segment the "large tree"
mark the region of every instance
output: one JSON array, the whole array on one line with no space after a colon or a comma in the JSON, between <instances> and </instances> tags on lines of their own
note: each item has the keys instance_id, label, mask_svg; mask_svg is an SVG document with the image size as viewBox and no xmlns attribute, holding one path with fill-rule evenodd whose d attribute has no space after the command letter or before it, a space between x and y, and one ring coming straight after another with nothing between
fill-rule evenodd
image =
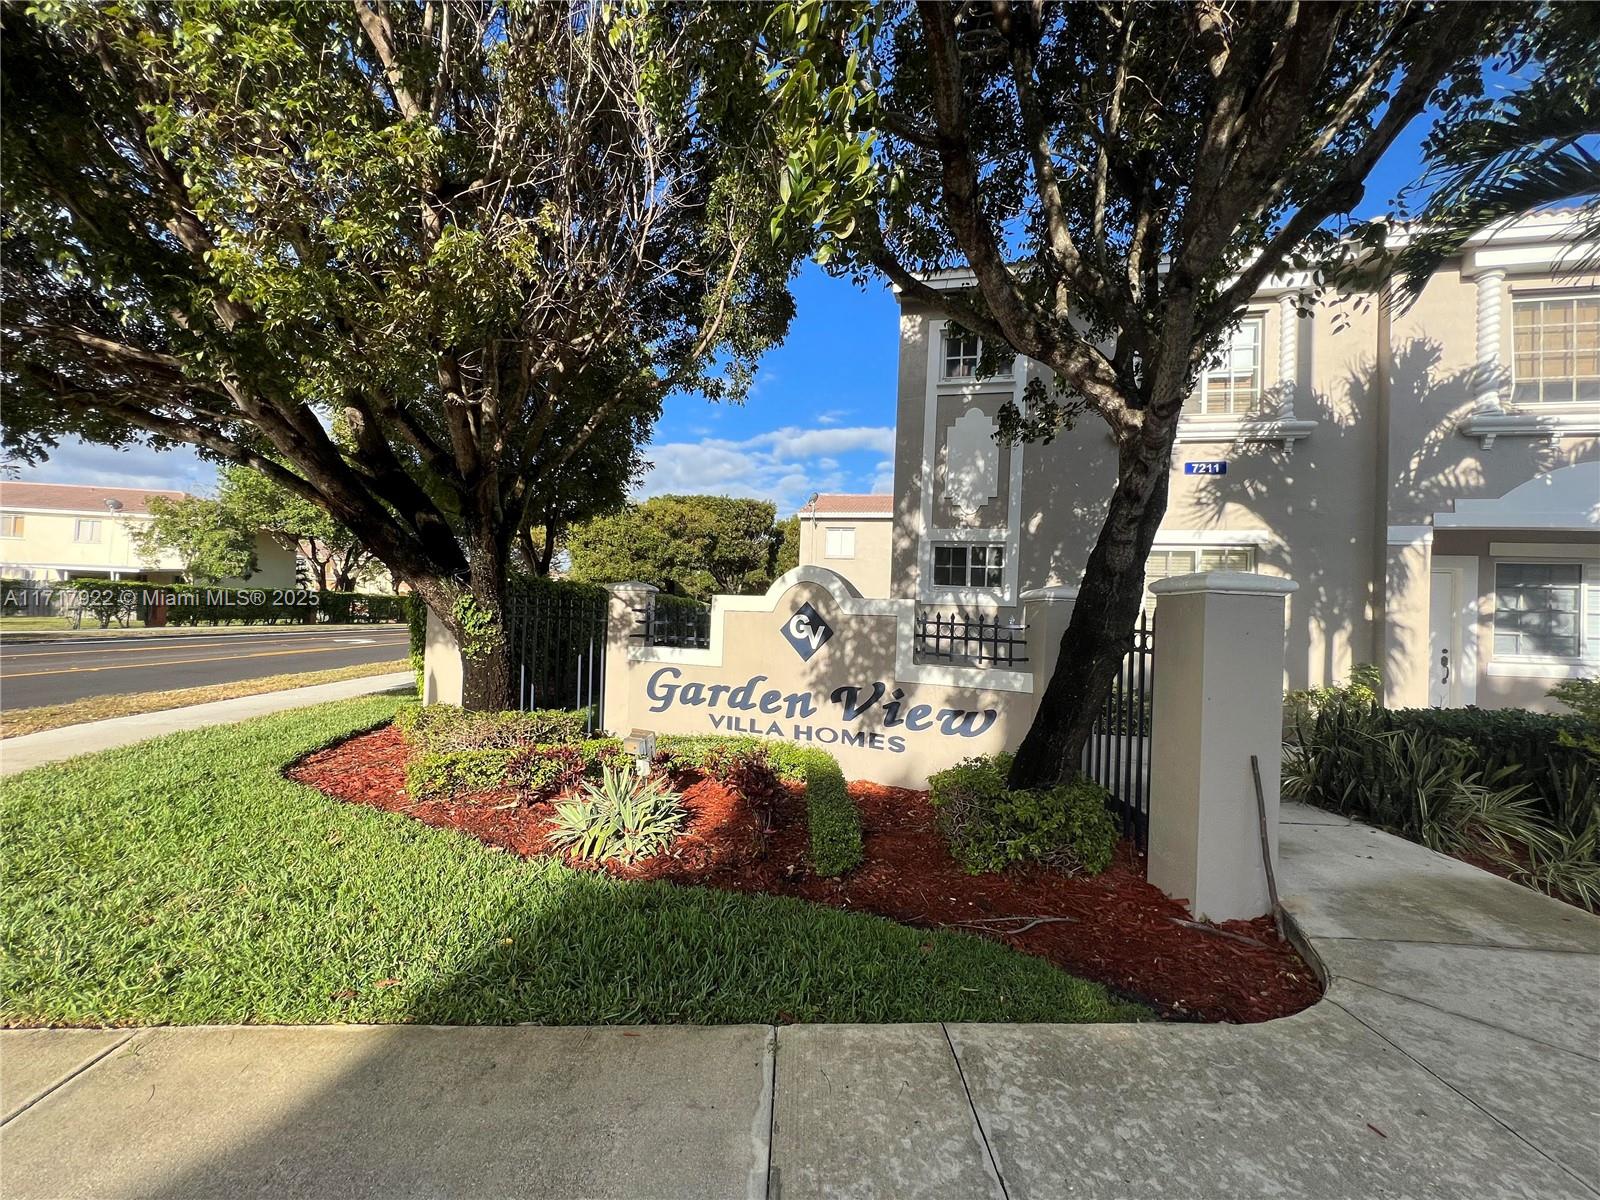
<instances>
[{"instance_id":1,"label":"large tree","mask_svg":"<svg viewBox=\"0 0 1600 1200\"><path fill-rule=\"evenodd\" d=\"M806 66L821 83L784 86L799 119L823 119L874 157L876 184L859 203L850 189L823 233L821 253L853 270L881 272L910 299L985 337L992 352L1009 347L1043 367L1001 427L1009 437L1046 440L1085 413L1102 420L1116 442L1118 471L1055 670L1016 757L1012 784L1033 785L1068 776L1127 647L1141 602L1145 562L1166 507L1173 445L1185 399L1251 297L1277 271L1306 267L1335 248L1334 222L1361 201L1365 177L1401 131L1429 106L1481 88L1479 60L1531 7L1416 3L1017 3L997 0L835 11L816 34ZM859 164L799 155L791 161L785 193L809 204L816 188L860 180ZM931 287L929 271L969 270L970 288ZM828 107L822 118L805 112L806 88ZM873 63L858 86L845 86L863 56ZM979 372L995 370L1000 354L990 353Z\"/></svg>"},{"instance_id":2,"label":"large tree","mask_svg":"<svg viewBox=\"0 0 1600 1200\"><path fill-rule=\"evenodd\" d=\"M714 594L748 594L763 591L771 583L784 539L783 529L775 524L775 506L770 502L710 495L665 495L652 498L614 514L594 519L573 529L566 544L572 560L571 575L576 580L607 583L636 579L670 592L707 599Z\"/></svg>"},{"instance_id":3,"label":"large tree","mask_svg":"<svg viewBox=\"0 0 1600 1200\"><path fill-rule=\"evenodd\" d=\"M4 367L6 449L34 461L65 433L103 442L191 443L217 460L249 466L333 516L417 592L464 645L466 704L504 708L512 691L501 626L513 547L584 463L595 433L625 414L650 414L673 389L735 398L793 314L785 283L804 238L779 253L768 231L786 128L772 121L757 7L566 3L205 0L107 5L57 1L3 8Z\"/></svg>"},{"instance_id":4,"label":"large tree","mask_svg":"<svg viewBox=\"0 0 1600 1200\"><path fill-rule=\"evenodd\" d=\"M358 591L358 581L372 574L377 563L374 555L354 533L330 516L322 507L293 492L269 476L246 466L230 466L223 471L216 501L234 524L244 529L266 532L309 563L313 584L318 590L342 592Z\"/></svg>"}]
</instances>

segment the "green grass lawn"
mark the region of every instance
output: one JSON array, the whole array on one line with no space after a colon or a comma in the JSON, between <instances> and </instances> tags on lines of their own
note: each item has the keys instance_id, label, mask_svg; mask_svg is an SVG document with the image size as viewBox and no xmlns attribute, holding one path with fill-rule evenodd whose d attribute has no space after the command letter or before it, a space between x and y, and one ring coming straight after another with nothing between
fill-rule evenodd
<instances>
[{"instance_id":1,"label":"green grass lawn","mask_svg":"<svg viewBox=\"0 0 1600 1200\"><path fill-rule=\"evenodd\" d=\"M593 1023L832 1021L1096 1021L1140 1019L1148 1012L1038 960L970 935L924 931L793 900L614 880L544 860L525 861L400 816L343 804L283 778L282 768L312 748L390 718L400 699L374 696L171 737L28 772L0 783L0 866L5 954L0 963L0 1021L6 1024L399 1022L588 1024Z\"/></svg>"}]
</instances>

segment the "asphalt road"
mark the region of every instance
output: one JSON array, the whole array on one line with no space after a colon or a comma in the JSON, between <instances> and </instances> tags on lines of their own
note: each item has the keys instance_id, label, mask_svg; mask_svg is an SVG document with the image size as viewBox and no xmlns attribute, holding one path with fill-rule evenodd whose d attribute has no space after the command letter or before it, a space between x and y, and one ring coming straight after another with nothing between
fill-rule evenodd
<instances>
[{"instance_id":1,"label":"asphalt road","mask_svg":"<svg viewBox=\"0 0 1600 1200\"><path fill-rule=\"evenodd\" d=\"M53 643L0 646L0 703L6 710L69 702L93 696L167 690L232 682L282 674L317 671L369 663L400 662L408 656L408 632L404 626L379 625L312 631L264 631L258 634L97 640L85 644Z\"/></svg>"}]
</instances>

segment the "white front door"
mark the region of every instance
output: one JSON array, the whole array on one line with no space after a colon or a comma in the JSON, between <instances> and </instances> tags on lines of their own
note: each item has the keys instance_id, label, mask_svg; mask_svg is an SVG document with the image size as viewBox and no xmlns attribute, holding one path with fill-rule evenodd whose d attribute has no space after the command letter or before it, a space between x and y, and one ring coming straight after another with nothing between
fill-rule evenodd
<instances>
[{"instance_id":1,"label":"white front door","mask_svg":"<svg viewBox=\"0 0 1600 1200\"><path fill-rule=\"evenodd\" d=\"M1477 559L1469 557L1435 556L1430 577L1428 676L1428 703L1435 708L1453 708L1475 703L1477 659Z\"/></svg>"}]
</instances>

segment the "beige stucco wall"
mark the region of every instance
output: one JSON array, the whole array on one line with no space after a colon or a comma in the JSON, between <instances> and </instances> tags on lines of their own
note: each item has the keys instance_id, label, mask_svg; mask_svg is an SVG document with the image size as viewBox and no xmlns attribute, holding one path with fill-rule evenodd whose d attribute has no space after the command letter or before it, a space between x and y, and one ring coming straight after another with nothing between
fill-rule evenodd
<instances>
[{"instance_id":1,"label":"beige stucco wall","mask_svg":"<svg viewBox=\"0 0 1600 1200\"><path fill-rule=\"evenodd\" d=\"M847 777L899 786L924 787L929 774L969 756L1016 746L1032 720L1034 704L1030 674L912 665L909 647L911 608L904 603L851 597L849 587L818 568L802 567L779 580L764 597L718 597L714 599L710 650L685 650L644 646L625 639L626 622L619 622L609 645L604 725L615 734L643 730L658 734L753 734L823 748L836 757ZM784 626L807 603L834 632L807 661L784 637ZM858 687L862 702L870 697L881 684L880 699L852 718L840 688Z\"/></svg>"},{"instance_id":2,"label":"beige stucco wall","mask_svg":"<svg viewBox=\"0 0 1600 1200\"><path fill-rule=\"evenodd\" d=\"M863 597L884 598L890 596L893 561L894 520L890 517L862 517L812 516L802 513L800 519L799 564L826 567L839 573L851 582ZM826 553L826 531L835 528L851 528L855 534L854 554L850 557L833 557Z\"/></svg>"}]
</instances>

